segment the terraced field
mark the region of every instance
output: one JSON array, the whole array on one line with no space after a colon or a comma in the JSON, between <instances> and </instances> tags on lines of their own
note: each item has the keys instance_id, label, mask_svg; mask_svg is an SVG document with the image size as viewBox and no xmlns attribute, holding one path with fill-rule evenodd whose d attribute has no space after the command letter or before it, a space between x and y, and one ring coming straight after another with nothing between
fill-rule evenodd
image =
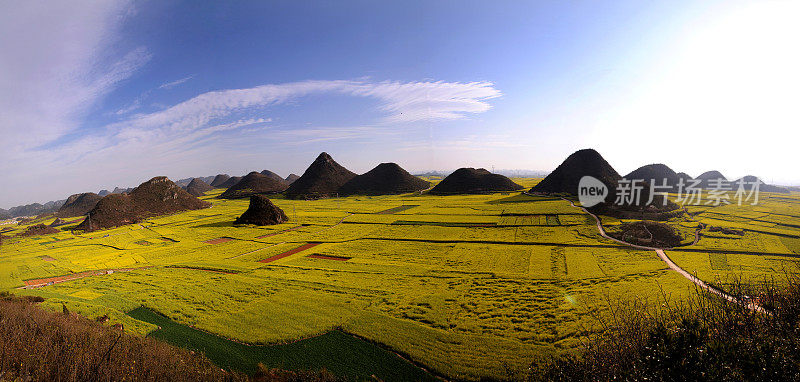
<instances>
[{"instance_id":1,"label":"terraced field","mask_svg":"<svg viewBox=\"0 0 800 382\"><path fill-rule=\"evenodd\" d=\"M289 222L272 227L234 226L232 221L247 209L247 200L216 200L217 192L203 198L214 203L212 208L146 220L140 224L86 234L73 234L66 225L57 235L11 239L0 246L0 289L39 295L47 298L45 305L60 310L62 304L89 317L110 316L110 323L122 323L127 331L141 334L156 333L157 326L126 314L144 306L184 325L244 343L259 344L287 343L337 330L371 341L443 376L466 379L505 378L508 372L526 369L537 356L576 350L583 336L600 328L596 317L606 317L609 303L632 298L656 300L664 293L675 299L688 298L695 290L692 283L670 269L651 251L636 250L599 237L594 220L561 199L508 193L461 196L411 195L337 198L312 201L272 199L291 218ZM703 231L699 243L666 252L678 265L710 282L735 275L758 277L773 275L795 266L800 254L800 196L768 197L760 206L688 207L697 222L684 219L668 222L693 232L696 222L745 230L744 236ZM514 179L529 187L536 180ZM26 228L18 226L8 237Z\"/></svg>"},{"instance_id":2,"label":"terraced field","mask_svg":"<svg viewBox=\"0 0 800 382\"><path fill-rule=\"evenodd\" d=\"M740 206L733 204L715 207L706 206L698 207L688 207L689 212L695 215L695 220L707 225L741 231L742 235L729 232L713 232L708 229L703 230L701 240L694 246L681 248L666 252L679 266L703 279L724 289L734 279L743 278L751 282L767 279L781 280L781 276L787 273L797 273L798 260L800 260L800 193L789 194L761 194L758 206L746 205Z\"/></svg>"}]
</instances>

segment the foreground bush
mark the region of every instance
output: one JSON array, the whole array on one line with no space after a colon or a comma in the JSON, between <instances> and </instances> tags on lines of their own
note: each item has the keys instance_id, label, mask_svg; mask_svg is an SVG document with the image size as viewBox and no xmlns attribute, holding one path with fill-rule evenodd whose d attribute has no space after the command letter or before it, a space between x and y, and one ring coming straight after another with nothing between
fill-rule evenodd
<instances>
[{"instance_id":1,"label":"foreground bush","mask_svg":"<svg viewBox=\"0 0 800 382\"><path fill-rule=\"evenodd\" d=\"M128 335L119 330L104 326L77 315L66 313L54 313L41 309L34 304L36 300L0 295L0 380L67 381L120 381L124 380L179 381L227 381L244 380L245 377L223 371L204 357L154 340Z\"/></svg>"},{"instance_id":2,"label":"foreground bush","mask_svg":"<svg viewBox=\"0 0 800 382\"><path fill-rule=\"evenodd\" d=\"M729 289L742 298L760 304L767 312L756 312L713 295L701 293L697 299L688 303L674 304L665 303L665 309L645 309L634 304L623 309L627 313L617 313L602 335L590 341L580 356L568 356L534 363L525 379L533 381L609 381L613 380L634 381L800 381L800 281L796 275L789 275L786 282L770 282L751 287L735 282Z\"/></svg>"}]
</instances>

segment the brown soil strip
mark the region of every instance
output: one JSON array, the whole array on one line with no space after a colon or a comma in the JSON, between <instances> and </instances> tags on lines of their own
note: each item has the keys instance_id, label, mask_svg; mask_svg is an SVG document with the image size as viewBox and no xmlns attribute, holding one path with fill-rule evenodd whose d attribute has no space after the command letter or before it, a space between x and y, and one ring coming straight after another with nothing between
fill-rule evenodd
<instances>
[{"instance_id":1,"label":"brown soil strip","mask_svg":"<svg viewBox=\"0 0 800 382\"><path fill-rule=\"evenodd\" d=\"M300 225L295 227L280 231L256 237L256 239L262 239L278 235L284 233L296 230L305 226L307 225Z\"/></svg>"},{"instance_id":2,"label":"brown soil strip","mask_svg":"<svg viewBox=\"0 0 800 382\"><path fill-rule=\"evenodd\" d=\"M312 254L305 257L309 258L327 260L342 261L346 261L351 259L351 257L336 256L317 254Z\"/></svg>"},{"instance_id":3,"label":"brown soil strip","mask_svg":"<svg viewBox=\"0 0 800 382\"><path fill-rule=\"evenodd\" d=\"M204 243L209 244L216 245L214 244L219 244L234 240L233 238L225 237L220 237L222 238L218 238L204 241Z\"/></svg>"},{"instance_id":4,"label":"brown soil strip","mask_svg":"<svg viewBox=\"0 0 800 382\"><path fill-rule=\"evenodd\" d=\"M311 242L313 243L308 243L296 248L282 253L259 261L261 263L269 263L289 256L303 251L314 247L322 243L318 242Z\"/></svg>"},{"instance_id":5,"label":"brown soil strip","mask_svg":"<svg viewBox=\"0 0 800 382\"><path fill-rule=\"evenodd\" d=\"M55 258L51 257L52 256L43 255L45 256L40 256L40 257L42 260L50 262L55 261Z\"/></svg>"},{"instance_id":6,"label":"brown soil strip","mask_svg":"<svg viewBox=\"0 0 800 382\"><path fill-rule=\"evenodd\" d=\"M281 243L276 243L271 245L241 254L232 257L226 258L227 260L234 259L247 255L266 249L279 245L287 243L285 242L279 242Z\"/></svg>"},{"instance_id":7,"label":"brown soil strip","mask_svg":"<svg viewBox=\"0 0 800 382\"><path fill-rule=\"evenodd\" d=\"M152 268L150 266L146 267L113 269L81 272L67 275L46 278L26 280L23 281L25 285L23 289L37 288L68 281L71 281L87 277L105 275L117 272L126 272L143 269Z\"/></svg>"}]
</instances>

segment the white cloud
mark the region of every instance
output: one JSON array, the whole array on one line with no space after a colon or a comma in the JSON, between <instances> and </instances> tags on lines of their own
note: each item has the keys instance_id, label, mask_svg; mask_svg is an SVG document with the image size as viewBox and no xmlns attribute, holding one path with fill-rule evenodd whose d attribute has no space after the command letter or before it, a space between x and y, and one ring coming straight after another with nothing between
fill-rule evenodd
<instances>
[{"instance_id":1,"label":"white cloud","mask_svg":"<svg viewBox=\"0 0 800 382\"><path fill-rule=\"evenodd\" d=\"M501 92L489 82L460 83L456 82L412 82L408 83L390 82L383 82L376 84L350 84L348 91L355 95L376 97L383 102L383 109L391 113L386 119L387 122L410 122L422 120L445 119L461 119L468 113L480 113L488 111L492 106L485 101L501 96Z\"/></svg>"},{"instance_id":2,"label":"white cloud","mask_svg":"<svg viewBox=\"0 0 800 382\"><path fill-rule=\"evenodd\" d=\"M205 93L158 112L139 116L131 120L120 123L114 127L125 129L149 129L163 127L175 131L198 128L215 119L225 117L236 111L271 106L312 94L334 93L378 99L381 103L381 108L391 114L384 119L388 123L412 122L421 120L452 119L462 118L469 113L482 113L492 108L486 101L501 96L500 91L487 82L460 83L456 82L384 82L374 83L359 81L329 80L331 81L308 81L280 84L269 84L251 88L214 91Z\"/></svg>"},{"instance_id":3,"label":"white cloud","mask_svg":"<svg viewBox=\"0 0 800 382\"><path fill-rule=\"evenodd\" d=\"M97 149L110 146L120 147L125 145L170 142L186 142L187 138L200 138L224 131L242 127L241 121L232 123L226 121L233 114L248 113L254 115L263 115L263 109L313 94L343 94L358 97L377 98L381 104L381 109L390 113L378 125L405 123L427 119L431 120L464 118L466 113L479 113L491 109L486 100L500 96L500 92L489 83L482 82L466 83L424 82L382 82L374 83L361 81L330 80L326 81L308 81L280 84L268 84L251 88L214 91L204 93L161 111L138 115L107 127L108 134L106 142L92 140L100 145ZM349 138L364 133L364 128L332 128L298 129L288 134L298 135L290 142L316 142ZM248 120L247 126L269 121L260 117ZM286 132L276 133L276 138L288 137Z\"/></svg>"},{"instance_id":4,"label":"white cloud","mask_svg":"<svg viewBox=\"0 0 800 382\"><path fill-rule=\"evenodd\" d=\"M113 113L118 116L122 116L130 113L135 110L136 110L142 106L142 97L138 97L140 98L137 98L132 102L120 109L115 112Z\"/></svg>"},{"instance_id":5,"label":"white cloud","mask_svg":"<svg viewBox=\"0 0 800 382\"><path fill-rule=\"evenodd\" d=\"M190 76L170 82L165 83L159 86L159 89L170 89L174 87L184 83L193 78L195 76Z\"/></svg>"},{"instance_id":6,"label":"white cloud","mask_svg":"<svg viewBox=\"0 0 800 382\"><path fill-rule=\"evenodd\" d=\"M253 136L268 144L282 141L296 145L364 138L378 134L392 134L394 128L425 120L453 120L490 110L489 101L502 94L490 82L413 82L354 80L324 80L262 85L250 88L211 91L151 113L130 114L142 107L151 92L157 89L169 89L189 81L188 77L165 83L145 93L118 110L104 110L105 115L121 119L106 126L88 128L85 123L107 95L149 62L151 55L146 48L126 45L119 31L125 20L137 12L128 0L82 0L59 2L33 1L0 4L0 151L0 172L6 174L6 182L0 186L0 204L11 204L59 198L74 192L84 191L88 181L102 180L124 185L132 178L184 170L190 166L231 157L235 150L220 143L246 140ZM375 100L384 117L373 121L350 121L355 127L311 127L272 129L268 108L311 95L333 95ZM25 185L36 183L48 178L48 187L22 191Z\"/></svg>"},{"instance_id":7,"label":"white cloud","mask_svg":"<svg viewBox=\"0 0 800 382\"><path fill-rule=\"evenodd\" d=\"M89 167L94 174L127 173L128 178L145 173L149 175L179 170L186 165L214 159L210 152L216 152L216 157L245 154L225 151L220 142L235 141L240 144L251 135L267 144L278 143L295 147L323 142L365 139L394 134L398 127L422 120L450 120L464 118L470 114L485 112L491 108L487 101L500 96L501 92L488 82L459 83L455 82L379 82L331 80L327 81L307 81L207 92L159 111L145 114L137 114L71 141L43 150L21 151L14 159L0 165L11 170L16 166L35 167L38 173L48 172L54 177L70 177L70 171L53 171L47 169L76 164ZM354 127L285 127L262 134L272 120L267 116L270 107L301 99L306 96L326 94L375 99L386 116L365 125ZM128 67L135 67L138 59L130 58L124 62L132 62ZM113 70L108 73L122 73L126 66L120 64L120 70ZM120 116L136 107L120 111ZM142 54L132 54L141 60Z\"/></svg>"},{"instance_id":8,"label":"white cloud","mask_svg":"<svg viewBox=\"0 0 800 382\"><path fill-rule=\"evenodd\" d=\"M303 145L313 143L346 140L351 141L359 139L372 139L379 135L396 135L397 131L390 129L384 129L372 126L357 126L353 127L320 127L285 130L273 133L273 136L281 141L286 145L293 146Z\"/></svg>"},{"instance_id":9,"label":"white cloud","mask_svg":"<svg viewBox=\"0 0 800 382\"><path fill-rule=\"evenodd\" d=\"M128 14L130 7L127 1L72 1L68 2L24 1L0 6L0 107L0 133L3 137L4 148L1 160L22 150L48 142L78 128L86 113L105 95L149 60L150 56L145 48L135 48L127 52L118 52L115 45L119 20ZM112 55L121 58L111 59Z\"/></svg>"}]
</instances>

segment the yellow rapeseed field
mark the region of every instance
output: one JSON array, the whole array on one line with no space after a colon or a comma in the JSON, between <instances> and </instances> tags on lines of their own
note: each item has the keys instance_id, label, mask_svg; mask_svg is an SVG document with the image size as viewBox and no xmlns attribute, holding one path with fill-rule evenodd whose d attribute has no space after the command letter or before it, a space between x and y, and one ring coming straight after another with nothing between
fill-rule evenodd
<instances>
[{"instance_id":1,"label":"yellow rapeseed field","mask_svg":"<svg viewBox=\"0 0 800 382\"><path fill-rule=\"evenodd\" d=\"M131 332L147 335L155 326L129 318L125 312L144 305L181 323L246 343L280 343L310 336L338 328L383 344L444 375L458 378L505 377L508 370L523 370L537 357L576 350L582 337L598 329L610 303L633 298L656 301L665 293L674 299L688 298L695 291L691 283L668 268L652 251L635 250L600 237L592 219L559 198L525 196L518 193L454 196L409 195L336 198L311 201L274 198L273 202L287 213L290 222L270 227L233 226L234 219L246 210L248 201L215 199L221 191L215 191L203 198L213 203L212 208L149 219L142 223L87 234L69 231L71 224L55 235L7 239L0 248L0 289L45 297L48 308L61 309L62 304L89 317L110 316L109 324L120 322ZM800 254L800 198L795 194L775 199L768 195L760 206L722 206L693 211L697 223L745 230L743 236L704 231L698 244L667 251L677 264L711 282L726 277L762 277L793 267ZM677 218L669 223L691 234L696 222ZM284 257L277 256L302 246L306 249ZM517 182L530 187L537 180L523 179ZM605 219L606 225L620 224L616 219ZM22 225L4 236L22 232Z\"/></svg>"}]
</instances>

